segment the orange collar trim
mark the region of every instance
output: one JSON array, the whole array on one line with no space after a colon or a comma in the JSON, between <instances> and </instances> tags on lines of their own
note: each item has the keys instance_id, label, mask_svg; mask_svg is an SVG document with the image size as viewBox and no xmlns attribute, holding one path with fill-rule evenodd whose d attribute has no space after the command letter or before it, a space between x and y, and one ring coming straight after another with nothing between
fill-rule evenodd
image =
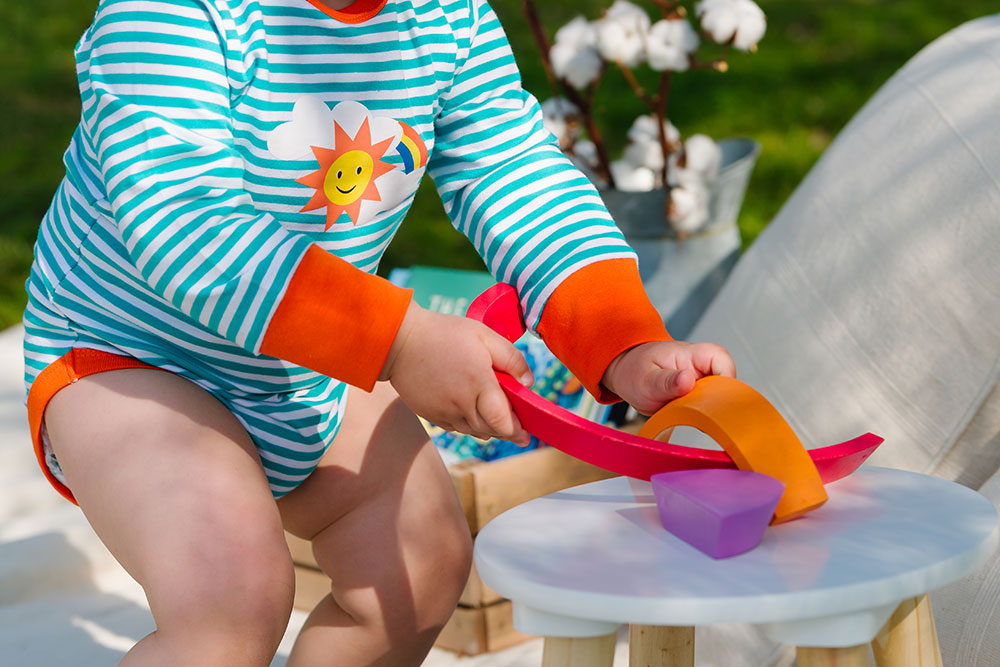
<instances>
[{"instance_id":1,"label":"orange collar trim","mask_svg":"<svg viewBox=\"0 0 1000 667\"><path fill-rule=\"evenodd\" d=\"M386 4L387 0L355 0L348 6L340 10L335 10L329 7L319 0L308 0L308 2L321 11L333 18L344 23L355 24L364 22L378 14Z\"/></svg>"}]
</instances>

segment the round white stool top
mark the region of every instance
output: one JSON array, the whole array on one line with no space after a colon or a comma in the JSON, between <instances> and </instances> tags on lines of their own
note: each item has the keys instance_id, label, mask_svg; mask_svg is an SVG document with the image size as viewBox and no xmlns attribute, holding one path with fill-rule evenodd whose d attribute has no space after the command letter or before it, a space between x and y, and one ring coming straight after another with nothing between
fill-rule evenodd
<instances>
[{"instance_id":1,"label":"round white stool top","mask_svg":"<svg viewBox=\"0 0 1000 667\"><path fill-rule=\"evenodd\" d=\"M500 594L527 608L565 617L622 623L685 626L729 622L767 623L833 615L892 605L950 583L978 567L993 553L998 541L998 515L989 500L966 487L935 477L891 469L864 466L852 475L827 486L829 500L820 508L794 521L768 528L759 547L737 556L717 561L680 540L662 528L650 483L621 477L583 485L533 500L507 511L486 525L475 540L475 565L482 580Z\"/></svg>"}]
</instances>

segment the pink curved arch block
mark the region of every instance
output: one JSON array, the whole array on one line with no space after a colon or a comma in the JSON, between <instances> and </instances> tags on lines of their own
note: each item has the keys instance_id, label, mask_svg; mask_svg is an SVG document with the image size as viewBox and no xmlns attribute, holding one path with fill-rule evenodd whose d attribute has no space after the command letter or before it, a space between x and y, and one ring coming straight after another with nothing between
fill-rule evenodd
<instances>
[{"instance_id":1,"label":"pink curved arch block","mask_svg":"<svg viewBox=\"0 0 1000 667\"><path fill-rule=\"evenodd\" d=\"M542 441L574 457L617 474L647 480L654 474L668 471L707 468L737 468L736 464L726 452L675 445L629 434L587 420L537 395L506 373L497 372L497 378L524 428ZM467 316L482 322L511 341L517 340L526 329L514 287L500 283L483 292L469 307ZM859 467L884 440L879 436L868 433L832 446L807 450L824 484L846 477Z\"/></svg>"}]
</instances>

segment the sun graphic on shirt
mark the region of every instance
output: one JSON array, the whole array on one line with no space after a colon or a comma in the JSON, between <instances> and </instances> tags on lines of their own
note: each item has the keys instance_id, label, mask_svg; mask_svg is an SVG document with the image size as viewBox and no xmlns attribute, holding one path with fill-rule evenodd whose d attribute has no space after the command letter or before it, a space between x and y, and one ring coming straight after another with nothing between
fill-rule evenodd
<instances>
[{"instance_id":1,"label":"sun graphic on shirt","mask_svg":"<svg viewBox=\"0 0 1000 667\"><path fill-rule=\"evenodd\" d=\"M376 186L376 179L394 169L393 165L380 160L394 139L389 138L374 144L367 116L353 138L338 123L334 123L335 138L334 149L310 146L320 168L295 182L314 188L316 192L300 211L308 211L326 207L326 229L329 229L345 212L356 226L363 201L382 201L381 196Z\"/></svg>"}]
</instances>

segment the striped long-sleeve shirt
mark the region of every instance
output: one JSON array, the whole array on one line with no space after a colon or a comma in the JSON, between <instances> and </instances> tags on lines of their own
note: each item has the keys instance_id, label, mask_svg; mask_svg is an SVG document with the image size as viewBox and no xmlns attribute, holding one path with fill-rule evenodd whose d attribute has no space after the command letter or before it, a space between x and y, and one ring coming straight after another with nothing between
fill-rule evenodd
<instances>
[{"instance_id":1,"label":"striped long-sleeve shirt","mask_svg":"<svg viewBox=\"0 0 1000 667\"><path fill-rule=\"evenodd\" d=\"M315 0L104 0L75 51L83 115L65 157L67 173L41 226L29 287L27 382L67 346L116 350L160 366L165 358L219 390L263 394L296 391L329 377L366 388L374 384L410 299L408 293L375 276L380 257L405 215L425 170L433 178L453 225L472 241L496 279L516 285L527 320L574 368L593 392L610 358L630 346L657 336L658 318L641 301L634 255L612 222L593 187L563 156L542 124L538 103L524 91L502 27L485 0L358 0L344 11L332 11ZM628 284L615 289L628 303L609 303L590 290L612 277ZM601 346L599 355L581 348Z\"/></svg>"}]
</instances>

